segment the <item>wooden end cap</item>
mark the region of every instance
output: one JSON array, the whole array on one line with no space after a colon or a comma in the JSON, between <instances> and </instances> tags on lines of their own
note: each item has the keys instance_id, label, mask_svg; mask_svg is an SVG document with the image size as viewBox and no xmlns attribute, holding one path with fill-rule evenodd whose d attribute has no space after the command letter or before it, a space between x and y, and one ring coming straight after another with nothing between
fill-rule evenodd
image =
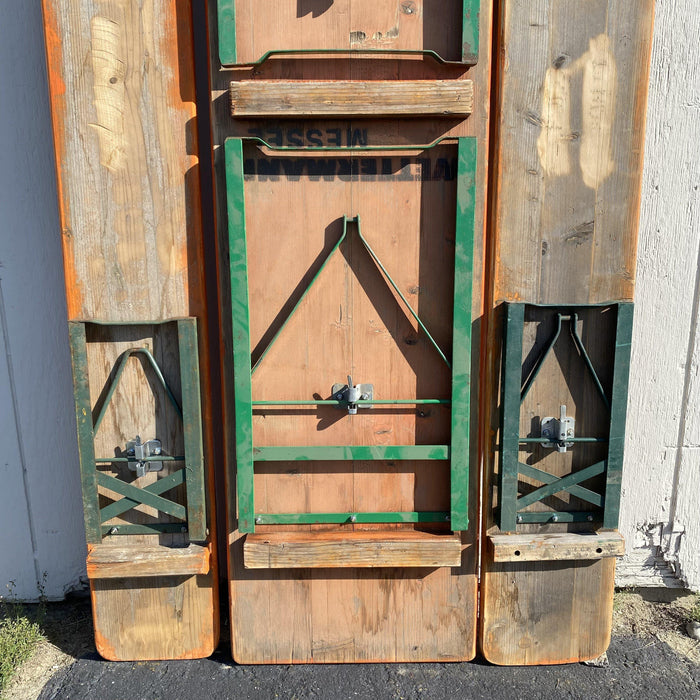
<instances>
[{"instance_id":1,"label":"wooden end cap","mask_svg":"<svg viewBox=\"0 0 700 700\"><path fill-rule=\"evenodd\" d=\"M89 546L87 561L87 570L89 579L105 579L139 577L176 576L186 576L210 573L210 552L208 547L191 544L186 547L180 547L102 544Z\"/></svg>"},{"instance_id":2,"label":"wooden end cap","mask_svg":"<svg viewBox=\"0 0 700 700\"><path fill-rule=\"evenodd\" d=\"M390 567L456 567L461 565L462 544L460 536L455 534L441 535L415 531L396 530L390 531L316 532L289 532L247 535L244 544L244 566L249 569L290 568L343 568L358 567L367 568Z\"/></svg>"},{"instance_id":3,"label":"wooden end cap","mask_svg":"<svg viewBox=\"0 0 700 700\"><path fill-rule=\"evenodd\" d=\"M617 531L594 533L554 533L550 534L494 535L488 536L489 547L493 555L493 562L557 561L562 560L592 560L623 555L625 550L624 539Z\"/></svg>"},{"instance_id":4,"label":"wooden end cap","mask_svg":"<svg viewBox=\"0 0 700 700\"><path fill-rule=\"evenodd\" d=\"M474 104L474 89L472 80L372 81L292 81L270 80L244 80L232 82L230 86L231 112L232 117L279 117L312 116L343 117L347 116L366 117L376 117L397 115L410 116L466 116L472 113Z\"/></svg>"}]
</instances>

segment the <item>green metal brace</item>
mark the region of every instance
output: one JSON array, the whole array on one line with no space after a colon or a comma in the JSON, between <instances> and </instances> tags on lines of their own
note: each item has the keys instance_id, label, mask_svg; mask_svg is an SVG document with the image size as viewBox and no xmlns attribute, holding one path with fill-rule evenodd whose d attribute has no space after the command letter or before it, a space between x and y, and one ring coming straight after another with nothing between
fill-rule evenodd
<instances>
[{"instance_id":1,"label":"green metal brace","mask_svg":"<svg viewBox=\"0 0 700 700\"><path fill-rule=\"evenodd\" d=\"M243 139L231 138L225 142L234 374L234 404L236 428L236 450L238 527L241 532L253 533L257 524L438 522L450 521L454 532L468 528L469 461L472 273L474 240L476 140L472 138L459 138L458 143L457 203L452 363L435 341L361 233L359 217L344 217L342 234L280 328L251 368L250 332L243 166ZM278 447L254 446L252 438L252 412L254 406L285 405L290 406L344 404L341 400L276 401L252 400L252 376L333 255L347 236L349 223L353 223L362 242L388 282L397 293L436 351L452 372L452 399L396 399L357 401L358 405L381 403L387 405L438 403L452 405L451 445L337 446L300 446ZM254 511L254 462L296 460L384 460L451 460L451 509L447 512L261 514Z\"/></svg>"},{"instance_id":2,"label":"green metal brace","mask_svg":"<svg viewBox=\"0 0 700 700\"><path fill-rule=\"evenodd\" d=\"M503 375L501 401L501 456L499 478L499 503L498 526L504 532L516 531L517 524L558 522L599 522L606 529L616 529L618 522L632 327L633 304L625 302L582 305L540 305L520 303L504 303ZM565 439L567 443L608 443L607 455L605 459L561 478L519 461L519 444L545 444L550 438L540 437L524 437L519 435L521 405L535 382L545 361L561 334L563 321L569 324L569 335L584 364L609 415L609 431L606 437L574 437ZM610 397L604 389L577 328L579 309L608 308L615 310L616 316L612 387ZM522 377L523 337L526 311L528 307L550 310L555 319L555 329L528 375ZM522 509L560 492L566 492L591 504L596 509L588 511L549 511L527 512ZM518 483L520 475L545 484L525 496L519 496ZM604 494L600 494L581 486L582 482L604 473L606 482Z\"/></svg>"},{"instance_id":3,"label":"green metal brace","mask_svg":"<svg viewBox=\"0 0 700 700\"><path fill-rule=\"evenodd\" d=\"M187 531L190 541L204 541L207 535L206 527L204 471L196 318L187 318L174 321L177 325L183 405L180 407L151 352L145 347L130 348L119 357L114 374L108 385L105 398L93 423L88 372L86 323L72 321L69 325L74 382L74 389L83 493L86 534L89 543L100 543L104 534L156 534ZM183 456L160 455L149 457L141 461L184 462L183 468L143 488L139 488L96 469L98 464L134 462L134 457L95 457L94 440L128 361L133 355L142 355L149 364L173 407L183 423L185 451ZM179 519L182 523L157 523L138 525L123 524L111 525L105 524L142 503ZM186 485L187 507L163 497L162 494L182 484ZM120 494L123 498L99 509L98 485ZM169 322L130 324L97 323L94 325L162 325Z\"/></svg>"}]
</instances>

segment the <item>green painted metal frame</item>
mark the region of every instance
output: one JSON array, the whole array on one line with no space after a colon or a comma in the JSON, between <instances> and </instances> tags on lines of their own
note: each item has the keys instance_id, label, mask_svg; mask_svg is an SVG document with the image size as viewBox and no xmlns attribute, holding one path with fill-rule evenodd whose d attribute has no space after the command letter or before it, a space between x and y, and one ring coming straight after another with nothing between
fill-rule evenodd
<instances>
[{"instance_id":1,"label":"green painted metal frame","mask_svg":"<svg viewBox=\"0 0 700 700\"><path fill-rule=\"evenodd\" d=\"M131 348L120 355L100 409L94 420L90 397L87 351L86 322L69 322L69 329L74 382L74 390L86 534L88 543L99 543L105 534L157 534L186 531L191 542L203 541L207 538L203 447L196 318L185 318L172 321L133 324L97 323L93 325L121 326L144 325L159 326L175 322L177 327L182 393L182 408L178 403L151 352L143 347ZM135 462L134 457L95 457L94 440L129 358L135 355L144 356L183 423L185 454L181 456L162 455L151 457L143 461L184 462L184 467L143 488L139 488L98 470L98 464ZM109 521L142 504L155 508L182 521L178 523L125 524L111 525ZM174 502L161 495L182 484L186 484L187 506ZM122 498L100 509L98 485L120 494Z\"/></svg>"},{"instance_id":2,"label":"green painted metal frame","mask_svg":"<svg viewBox=\"0 0 700 700\"><path fill-rule=\"evenodd\" d=\"M251 357L243 163L243 139L230 137L225 143L234 375L234 410L235 414L238 529L244 533L254 533L256 524L439 522L450 521L453 531L468 529L471 335L472 278L476 181L476 138L457 139L458 160L453 328L453 357L451 362L432 337L362 235L359 218L344 218L343 233L275 335L253 365ZM397 291L405 306L428 337L433 347L452 372L452 399L398 399L374 400L365 403L402 404L440 403L452 405L451 445L357 446L321 446L279 447L254 446L252 436L252 413L254 407L274 405L344 405L343 400L283 401L252 401L252 376L332 256L347 236L349 223L356 224L358 236L389 284ZM309 460L384 460L450 460L451 484L450 512L262 514L254 511L254 463L266 461Z\"/></svg>"},{"instance_id":3,"label":"green painted metal frame","mask_svg":"<svg viewBox=\"0 0 700 700\"><path fill-rule=\"evenodd\" d=\"M394 55L400 56L419 55L431 58L442 65L474 65L478 62L479 42L480 0L462 0L462 51L461 60L457 61L445 59L433 50L367 49L363 50L351 49L309 49L287 50L282 49L266 51L258 60L251 63L237 63L236 21L236 0L217 0L219 56L222 66L259 66L273 56L302 56L306 55L357 56Z\"/></svg>"},{"instance_id":4,"label":"green painted metal frame","mask_svg":"<svg viewBox=\"0 0 700 700\"><path fill-rule=\"evenodd\" d=\"M504 532L515 531L518 523L579 522L601 522L604 529L616 529L618 522L632 328L633 304L628 302L613 302L602 304L580 305L540 305L521 303L504 303L503 363L501 401L501 454L499 478L498 526ZM549 439L519 436L521 406L562 331L562 322L569 322L569 334L586 367L609 414L609 434L605 437L577 437L566 441L575 443L608 443L607 455L604 460L562 477L558 477L519 461L519 446L523 444L546 443ZM577 329L578 311L587 308L615 308L616 320L613 359L612 387L610 397L605 391ZM523 334L527 306L550 311L555 317L555 329L527 377L522 377ZM526 512L522 509L560 492L566 492L594 506L591 511L562 511ZM520 474L545 484L526 495L519 496L518 483ZM605 491L601 494L581 486L582 482L601 474L605 474Z\"/></svg>"}]
</instances>

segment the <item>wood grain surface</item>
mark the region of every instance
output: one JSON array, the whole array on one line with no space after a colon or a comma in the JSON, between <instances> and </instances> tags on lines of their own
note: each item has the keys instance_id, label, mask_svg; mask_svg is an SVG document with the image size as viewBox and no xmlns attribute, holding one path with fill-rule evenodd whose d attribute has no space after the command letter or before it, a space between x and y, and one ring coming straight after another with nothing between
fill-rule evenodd
<instances>
[{"instance_id":1,"label":"wood grain surface","mask_svg":"<svg viewBox=\"0 0 700 700\"><path fill-rule=\"evenodd\" d=\"M448 116L455 115L469 115L473 109L473 83L469 80L439 81L398 81L376 80L372 81L303 81L232 81L231 86L231 113L233 117L283 117L319 116L334 117L347 116L380 117L388 115L400 115L408 117L418 115Z\"/></svg>"},{"instance_id":2,"label":"wood grain surface","mask_svg":"<svg viewBox=\"0 0 700 700\"><path fill-rule=\"evenodd\" d=\"M392 567L457 567L461 565L462 545L459 535L436 535L415 530L384 531L314 532L310 533L290 532L247 535L244 544L244 562L246 568L341 568L358 567L369 568Z\"/></svg>"},{"instance_id":3,"label":"wood grain surface","mask_svg":"<svg viewBox=\"0 0 700 700\"><path fill-rule=\"evenodd\" d=\"M600 558L621 556L624 552L624 540L618 532L582 533L569 533L509 535L492 535L488 537L488 545L493 551L493 558L496 563L531 561L595 560Z\"/></svg>"},{"instance_id":4,"label":"wood grain surface","mask_svg":"<svg viewBox=\"0 0 700 700\"><path fill-rule=\"evenodd\" d=\"M579 4L550 0L534 4L505 0L500 5L497 22L497 115L494 122L490 264L488 337L485 344L483 393L485 493L484 528L487 535L483 548L480 646L487 659L498 664L561 663L593 658L602 653L609 643L615 559L592 561L496 563L488 539L499 534L494 522L497 477L498 407L502 319L498 303L505 300L537 303L580 304L633 299L646 99L653 16L653 0L633 5L607 0ZM557 416L559 406L566 403L568 415L576 415L577 435L603 429L604 420L577 351L562 337L521 411L521 435L530 435L542 416ZM534 446L519 457L559 476L592 463L597 448L578 446L563 455ZM610 339L606 319L591 320L593 362L603 374L611 369L602 344ZM531 534L533 547L542 535L592 528L590 524L518 525L518 535ZM580 502L566 494L558 494L533 508L584 509ZM537 342L538 323L525 325L525 344ZM532 489L532 481L522 478L521 488ZM540 348L546 334L541 328Z\"/></svg>"},{"instance_id":5,"label":"wood grain surface","mask_svg":"<svg viewBox=\"0 0 700 700\"><path fill-rule=\"evenodd\" d=\"M481 53L477 67L439 66L435 60L412 57L275 57L258 66L222 71L217 58L217 17L210 5L212 107L222 288L224 352L231 357L227 296L228 242L222 144L228 136L263 138L273 150L244 145L246 217L250 282L252 354L255 361L339 235L343 217L360 215L363 233L440 344L449 345L451 334L451 272L455 188L451 173L455 142L428 150L421 146L446 137L477 136L478 148L473 326L475 344L480 332L489 87L491 11L481 8ZM243 536L236 528L235 466L231 458L227 486L232 652L240 663L295 663L469 660L475 653L476 595L476 469L471 470L470 529L461 536L464 552L460 568L401 568L245 569ZM441 397L449 388L449 372L402 308L354 233L330 262L254 375L253 399L328 398L332 384L352 375L355 382L374 383L377 398ZM381 41L384 47L436 50L448 59L460 60L460 2L414 2L415 17L393 0L334 2L323 11L297 13L297 2L236 3L238 61L254 61L270 49L354 47L349 32L362 31L369 48L399 19L399 34ZM449 465L441 462L296 462L256 465L256 509L260 512L377 511L449 506ZM285 81L473 80L475 109L470 117L345 119L310 115L288 119L230 117L230 81ZM438 444L449 437L449 411L442 408L359 411L355 417L326 406L301 410L257 408L252 419L255 445ZM277 147L359 147L406 146L408 152L336 153L275 153ZM231 419L233 384L230 363L224 373L227 451L232 456L236 438ZM335 525L284 527L305 534L337 530ZM255 534L268 535L275 526L258 526ZM472 373L478 366L478 349L472 347ZM377 525L366 530L396 530L395 526ZM455 22L444 20L453 11Z\"/></svg>"},{"instance_id":6,"label":"wood grain surface","mask_svg":"<svg viewBox=\"0 0 700 700\"><path fill-rule=\"evenodd\" d=\"M190 0L43 0L69 319L123 324L190 316L198 317L200 368L203 396L208 396L209 379L200 192L198 167L191 12ZM219 641L215 559L209 574L178 580L162 577L91 581L96 638L99 652L109 659L143 659L208 656ZM125 448L125 441L139 435L145 440L157 437L171 448L182 449L181 425L139 358L131 357L96 440L97 456L108 457ZM131 330L105 327L88 339L88 359L93 407L120 352L136 344L149 343L179 393L176 335L145 326L139 338ZM139 548L185 541L179 535L119 536L120 546ZM156 512L141 505L119 519L133 522L152 520ZM211 427L209 401L203 403L206 455L211 456ZM134 474L119 472L119 476L142 486L159 477L154 472L134 481ZM115 495L102 490L103 503Z\"/></svg>"}]
</instances>

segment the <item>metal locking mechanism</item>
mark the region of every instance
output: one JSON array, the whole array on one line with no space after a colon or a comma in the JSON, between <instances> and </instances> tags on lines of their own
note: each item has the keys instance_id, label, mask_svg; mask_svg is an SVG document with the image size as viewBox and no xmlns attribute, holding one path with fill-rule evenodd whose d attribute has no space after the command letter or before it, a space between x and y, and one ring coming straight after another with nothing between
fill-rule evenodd
<instances>
[{"instance_id":1,"label":"metal locking mechanism","mask_svg":"<svg viewBox=\"0 0 700 700\"><path fill-rule=\"evenodd\" d=\"M373 384L363 384L353 385L352 378L349 374L347 380L347 384L341 384L337 383L332 386L331 393L333 398L339 402L339 408L344 408L346 403L347 410L349 415L357 415L358 403L360 401L364 402L373 400ZM363 403L358 407L365 408L372 408L372 405Z\"/></svg>"},{"instance_id":2,"label":"metal locking mechanism","mask_svg":"<svg viewBox=\"0 0 700 700\"><path fill-rule=\"evenodd\" d=\"M575 419L566 415L566 405L560 405L560 418L550 417L544 418L541 422L541 436L551 441L542 443L542 446L546 448L556 448L558 452L566 452L568 448L573 447L574 443L566 440L575 437Z\"/></svg>"},{"instance_id":3,"label":"metal locking mechanism","mask_svg":"<svg viewBox=\"0 0 700 700\"><path fill-rule=\"evenodd\" d=\"M136 472L137 477L141 477L150 472L159 471L163 469L163 462L151 459L162 454L162 445L160 440L155 439L142 443L140 436L137 435L135 439L126 443L126 454L129 459L128 467L132 471Z\"/></svg>"}]
</instances>

